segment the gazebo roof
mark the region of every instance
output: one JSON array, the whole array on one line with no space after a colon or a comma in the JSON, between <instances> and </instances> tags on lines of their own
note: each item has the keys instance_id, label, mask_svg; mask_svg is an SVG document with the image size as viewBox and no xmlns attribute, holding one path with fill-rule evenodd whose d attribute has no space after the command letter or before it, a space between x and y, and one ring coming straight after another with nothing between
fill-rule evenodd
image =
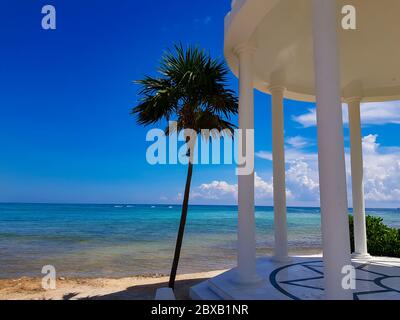
<instances>
[{"instance_id":1,"label":"gazebo roof","mask_svg":"<svg viewBox=\"0 0 400 320\"><path fill-rule=\"evenodd\" d=\"M232 71L238 76L238 60L234 52L237 47L244 43L249 43L257 48L255 55L255 85L258 90L268 92L269 85L281 85L287 88L285 96L291 99L306 101L315 101L315 92L312 25L312 0L233 0L232 10L225 18L225 56ZM341 68L342 97L362 96L364 101L382 101L400 99L400 0L337 0L338 5L337 9ZM357 30L345 30L341 28L342 13L341 8L346 5L354 5L357 11Z\"/></svg>"}]
</instances>

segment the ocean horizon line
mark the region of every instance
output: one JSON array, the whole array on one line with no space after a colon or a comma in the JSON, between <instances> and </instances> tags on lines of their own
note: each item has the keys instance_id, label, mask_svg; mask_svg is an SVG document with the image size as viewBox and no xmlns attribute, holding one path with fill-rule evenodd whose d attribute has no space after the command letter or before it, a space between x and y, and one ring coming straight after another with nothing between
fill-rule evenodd
<instances>
[{"instance_id":1,"label":"ocean horizon line","mask_svg":"<svg viewBox=\"0 0 400 320\"><path fill-rule=\"evenodd\" d=\"M109 205L110 206L177 206L181 208L182 204L176 203L131 203L119 202L111 203L89 202L4 202L0 201L0 205L64 205L87 206L92 205L105 206ZM236 208L239 206L236 204L189 204L189 207L232 207ZM400 211L400 207L366 207L366 210L396 210ZM286 207L289 209L293 208L296 209L321 209L321 206L300 206L290 205ZM274 205L255 205L256 208L274 208ZM349 206L348 210L353 210L353 208Z\"/></svg>"}]
</instances>

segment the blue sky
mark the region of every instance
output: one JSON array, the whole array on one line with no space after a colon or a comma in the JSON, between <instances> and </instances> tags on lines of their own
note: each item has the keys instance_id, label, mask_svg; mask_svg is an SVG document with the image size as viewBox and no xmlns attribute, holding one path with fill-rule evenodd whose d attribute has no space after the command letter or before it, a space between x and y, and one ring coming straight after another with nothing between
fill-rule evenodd
<instances>
[{"instance_id":1,"label":"blue sky","mask_svg":"<svg viewBox=\"0 0 400 320\"><path fill-rule=\"evenodd\" d=\"M131 82L147 74L153 74L163 51L175 42L198 45L208 50L215 57L223 57L223 18L230 8L230 0L176 1L137 1L133 0L105 1L91 0L42 1L4 0L2 4L0 23L0 151L0 202L179 203L185 182L186 166L149 166L144 155L149 144L145 139L148 128L138 127L129 113L137 101L137 87ZM366 192L367 204L373 207L400 206L400 148L399 144L400 102L363 105L363 129L366 170ZM315 109L313 104L285 100L285 129L287 158L288 200L290 205L318 205L318 181L316 157L316 128L313 120ZM256 93L256 204L270 205L272 201L271 168L271 116L270 96ZM235 166L195 166L193 182L192 203L203 204L235 204L236 186ZM47 4L55 5L57 12L57 29L50 31L41 29L41 7ZM230 87L237 91L237 81L231 74ZM345 124L346 153L348 151L348 130Z\"/></svg>"}]
</instances>

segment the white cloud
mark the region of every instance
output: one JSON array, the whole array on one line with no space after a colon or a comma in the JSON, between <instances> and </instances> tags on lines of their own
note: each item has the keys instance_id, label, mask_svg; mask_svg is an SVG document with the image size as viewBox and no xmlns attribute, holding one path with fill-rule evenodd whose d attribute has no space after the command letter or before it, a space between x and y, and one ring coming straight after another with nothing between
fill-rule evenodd
<instances>
[{"instance_id":1,"label":"white cloud","mask_svg":"<svg viewBox=\"0 0 400 320\"><path fill-rule=\"evenodd\" d=\"M378 136L376 135L372 135L372 134L365 137L364 136L362 142L363 148L363 152L364 156L366 155L375 154L380 145L376 142Z\"/></svg>"},{"instance_id":2,"label":"white cloud","mask_svg":"<svg viewBox=\"0 0 400 320\"><path fill-rule=\"evenodd\" d=\"M235 199L237 196L237 188L238 190L237 184L230 184L225 181L217 181L217 180L210 183L205 183L196 188L192 193L191 197L195 199L198 198L213 200L219 200L223 198L231 199Z\"/></svg>"},{"instance_id":3,"label":"white cloud","mask_svg":"<svg viewBox=\"0 0 400 320\"><path fill-rule=\"evenodd\" d=\"M287 144L294 148L302 148L310 144L310 143L309 139L307 139L301 136L296 136L294 137L288 137L286 140Z\"/></svg>"},{"instance_id":4,"label":"white cloud","mask_svg":"<svg viewBox=\"0 0 400 320\"><path fill-rule=\"evenodd\" d=\"M287 165L286 173L287 199L289 204L296 205L303 203L306 205L318 205L319 199L318 168L318 153L313 153L305 152L303 148L313 143L310 140L300 136L296 137L287 139L289 146L285 151L285 158ZM267 151L260 151L256 153L256 157L266 160L272 161L272 153Z\"/></svg>"},{"instance_id":5,"label":"white cloud","mask_svg":"<svg viewBox=\"0 0 400 320\"><path fill-rule=\"evenodd\" d=\"M396 147L382 147L377 141L378 135L369 135L363 138L364 170L365 196L367 206L373 207L400 206L400 148ZM286 177L287 187L292 196L291 200L313 202L318 206L319 198L318 153L310 153L301 149L293 148L287 148L286 153L286 158L287 166ZM346 150L346 165L348 188L348 194L351 202L351 165L350 150ZM272 160L271 153L263 151L261 151L256 154L260 159Z\"/></svg>"},{"instance_id":6,"label":"white cloud","mask_svg":"<svg viewBox=\"0 0 400 320\"><path fill-rule=\"evenodd\" d=\"M215 200L228 202L237 201L238 188L238 184L231 184L225 181L217 181L217 180L210 183L205 183L195 188L191 194L191 198L194 199ZM262 201L272 201L273 197L273 185L272 178L266 181L262 178L255 172L255 199ZM289 199L291 196L291 192L287 189L287 195Z\"/></svg>"},{"instance_id":7,"label":"white cloud","mask_svg":"<svg viewBox=\"0 0 400 320\"><path fill-rule=\"evenodd\" d=\"M317 120L316 110L314 107L313 109L309 108L307 113L299 115L300 116L292 116L292 120L299 123L304 127L311 127L316 125L316 118Z\"/></svg>"},{"instance_id":8,"label":"white cloud","mask_svg":"<svg viewBox=\"0 0 400 320\"><path fill-rule=\"evenodd\" d=\"M367 124L375 124L380 125L392 123L390 124L400 124L400 101L393 101L391 102L367 103L361 106L362 113L361 117L363 122Z\"/></svg>"},{"instance_id":9,"label":"white cloud","mask_svg":"<svg viewBox=\"0 0 400 320\"><path fill-rule=\"evenodd\" d=\"M364 172L365 196L366 200L374 204L378 204L384 202L392 203L398 205L400 202L400 148L383 148L376 142L378 135L370 135L363 138L364 162Z\"/></svg>"},{"instance_id":10,"label":"white cloud","mask_svg":"<svg viewBox=\"0 0 400 320\"><path fill-rule=\"evenodd\" d=\"M318 169L314 162L310 163L304 160L293 160L290 164L288 169L286 173L286 183L288 188L293 195L292 199L299 201L305 201L318 202L319 196Z\"/></svg>"},{"instance_id":11,"label":"white cloud","mask_svg":"<svg viewBox=\"0 0 400 320\"><path fill-rule=\"evenodd\" d=\"M264 200L269 200L273 199L273 182L271 178L269 181L265 181L260 177L259 177L256 172L255 177L255 199Z\"/></svg>"},{"instance_id":12,"label":"white cloud","mask_svg":"<svg viewBox=\"0 0 400 320\"><path fill-rule=\"evenodd\" d=\"M363 138L364 170L365 196L367 207L400 207L400 147L383 147L377 141L378 135L369 135ZM297 206L305 205L314 206L319 206L319 189L318 156L317 152L307 152L304 148L288 146L286 150L286 180L288 205ZM205 200L224 203L236 203L238 186L229 182L216 180L194 188L190 198L200 201ZM255 194L256 204L272 204L273 198L273 189L272 172L262 177L255 173ZM349 201L351 207L351 179L350 150L346 150L346 167ZM257 157L268 161L272 161L272 154L267 151L256 152ZM294 143L291 145L306 146L302 143ZM295 141L302 141L301 137Z\"/></svg>"},{"instance_id":13,"label":"white cloud","mask_svg":"<svg viewBox=\"0 0 400 320\"><path fill-rule=\"evenodd\" d=\"M255 153L255 156L261 159L272 161L272 153L268 151L260 151Z\"/></svg>"},{"instance_id":14,"label":"white cloud","mask_svg":"<svg viewBox=\"0 0 400 320\"><path fill-rule=\"evenodd\" d=\"M400 124L400 101L391 101L389 102L365 103L361 104L361 119L363 125L373 125L396 124ZM316 125L316 108L310 108L307 113L297 116L293 116L292 119L296 122L300 123L304 127L311 127ZM343 106L343 122L348 125L348 108L345 103Z\"/></svg>"}]
</instances>

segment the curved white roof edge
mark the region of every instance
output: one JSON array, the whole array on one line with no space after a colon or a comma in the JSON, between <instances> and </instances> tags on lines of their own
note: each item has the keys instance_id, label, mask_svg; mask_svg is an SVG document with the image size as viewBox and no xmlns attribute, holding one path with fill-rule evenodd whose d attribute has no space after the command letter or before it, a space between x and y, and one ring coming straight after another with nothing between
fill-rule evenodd
<instances>
[{"instance_id":1,"label":"curved white roof edge","mask_svg":"<svg viewBox=\"0 0 400 320\"><path fill-rule=\"evenodd\" d=\"M231 7L231 11L225 16L225 37L224 52L225 58L229 67L236 77L239 77L239 63L236 55L234 51L239 46L244 44L255 45L249 42L253 34L262 20L273 8L281 0L232 0ZM305 95L285 90L285 97L290 99L315 102L315 98L313 94ZM268 89L271 84L259 79L254 79L254 85L257 90L266 93L270 93ZM258 13L255 16L254 12Z\"/></svg>"},{"instance_id":2,"label":"curved white roof edge","mask_svg":"<svg viewBox=\"0 0 400 320\"><path fill-rule=\"evenodd\" d=\"M239 77L239 64L238 59L235 53L235 49L239 46L247 44L251 46L257 46L251 40L259 25L265 17L281 0L233 0L231 4L231 11L225 16L225 29L224 52L225 58L229 67L236 77ZM315 94L308 89L299 87L294 89L293 85L290 90L285 90L285 98L309 102L315 102ZM387 90L387 92L377 92L376 96L372 95L363 98L363 102L378 102L385 101L400 100L400 94L391 90ZM270 93L268 88L272 84L256 76L254 80L254 85L257 90L266 93ZM344 90L342 95L346 96L346 90ZM352 97L350 95L345 98Z\"/></svg>"}]
</instances>

